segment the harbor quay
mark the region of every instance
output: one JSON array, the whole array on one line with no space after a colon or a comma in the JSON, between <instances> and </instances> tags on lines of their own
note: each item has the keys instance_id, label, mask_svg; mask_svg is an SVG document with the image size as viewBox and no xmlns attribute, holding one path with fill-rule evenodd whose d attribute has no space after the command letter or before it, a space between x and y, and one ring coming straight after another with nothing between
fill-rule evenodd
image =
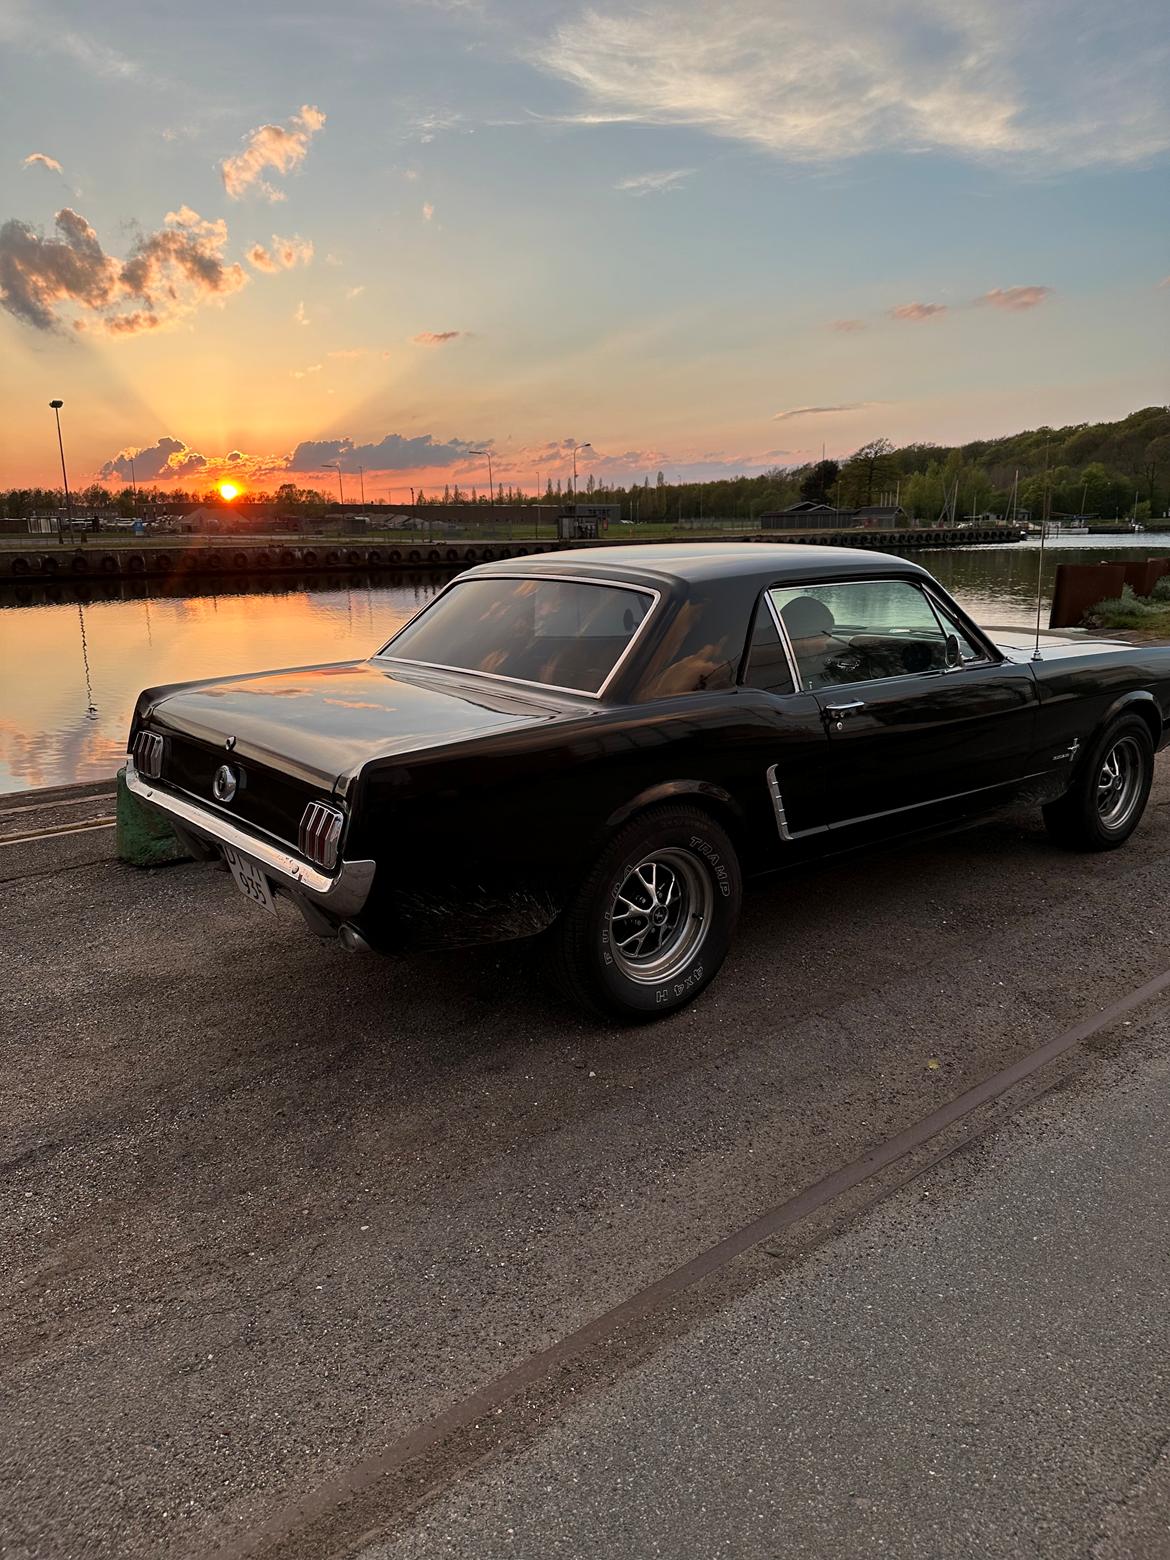
<instances>
[{"instance_id":1,"label":"harbor quay","mask_svg":"<svg viewBox=\"0 0 1170 1560\"><path fill-rule=\"evenodd\" d=\"M181 578L290 572L403 571L440 568L464 568L483 562L598 545L618 547L650 540L668 540L670 532L633 527L617 536L541 539L475 533L473 537L387 531L350 536L326 535L131 536L96 533L68 541L52 538L0 537L0 579L173 577ZM1023 539L1021 527L992 524L985 526L878 529L860 528L736 532L680 533L689 541L725 544L729 542L792 543L906 552L954 546L1002 546Z\"/></svg>"}]
</instances>

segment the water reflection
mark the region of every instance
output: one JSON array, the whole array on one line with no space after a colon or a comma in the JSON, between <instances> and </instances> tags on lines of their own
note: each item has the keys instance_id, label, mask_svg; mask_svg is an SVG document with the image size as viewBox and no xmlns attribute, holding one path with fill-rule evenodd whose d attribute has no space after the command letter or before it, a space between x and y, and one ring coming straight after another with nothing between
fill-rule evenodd
<instances>
[{"instance_id":1,"label":"water reflection","mask_svg":"<svg viewBox=\"0 0 1170 1560\"><path fill-rule=\"evenodd\" d=\"M368 656L441 587L449 575L419 574L387 584L386 577L354 574L208 581L200 588L137 580L64 581L60 584L23 581L0 588L0 792L109 777L122 762L133 701L143 687L176 681Z\"/></svg>"},{"instance_id":2,"label":"water reflection","mask_svg":"<svg viewBox=\"0 0 1170 1560\"><path fill-rule=\"evenodd\" d=\"M122 760L133 699L145 685L363 657L372 653L451 576L433 572L388 581L386 575L311 575L210 580L197 587L163 580L20 581L0 584L0 792L111 776ZM936 576L972 615L985 625L1028 626L1034 621L1038 546L1033 542L1005 549L973 548L910 554ZM1137 559L1170 551L1170 536L1140 540L1108 537L1051 541L1044 562L1044 621L1057 562Z\"/></svg>"}]
</instances>

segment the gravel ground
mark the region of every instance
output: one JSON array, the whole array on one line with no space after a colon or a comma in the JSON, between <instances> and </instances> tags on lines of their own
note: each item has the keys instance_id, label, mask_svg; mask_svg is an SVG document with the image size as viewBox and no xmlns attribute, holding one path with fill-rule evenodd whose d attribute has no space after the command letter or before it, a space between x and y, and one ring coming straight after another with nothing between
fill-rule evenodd
<instances>
[{"instance_id":1,"label":"gravel ground","mask_svg":"<svg viewBox=\"0 0 1170 1560\"><path fill-rule=\"evenodd\" d=\"M0 1548L9 1557L203 1554L578 1326L729 1232L1145 979L1165 963L1170 877L1170 767L1163 762L1148 818L1125 852L1093 858L1051 850L1033 814L1008 815L963 834L790 877L750 894L736 950L713 990L678 1017L633 1033L594 1024L544 994L537 955L518 948L398 963L350 958L307 937L294 911L274 920L251 908L212 867L188 864L143 872L110 861L111 834L0 848L5 1108L0 1128L6 1195L0 1383Z\"/></svg>"}]
</instances>

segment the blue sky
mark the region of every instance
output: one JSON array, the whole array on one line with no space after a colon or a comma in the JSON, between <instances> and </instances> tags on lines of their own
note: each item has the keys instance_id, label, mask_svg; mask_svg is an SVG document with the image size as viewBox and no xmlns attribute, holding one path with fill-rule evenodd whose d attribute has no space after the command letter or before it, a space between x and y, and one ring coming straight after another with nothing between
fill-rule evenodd
<instances>
[{"instance_id":1,"label":"blue sky","mask_svg":"<svg viewBox=\"0 0 1170 1560\"><path fill-rule=\"evenodd\" d=\"M72 460L81 475L122 474L121 452L138 451L137 472L201 484L231 468L251 483L319 479L325 458L367 467L371 494L486 477L472 451L491 446L498 476L528 486L566 473L571 442L591 441L581 467L612 477L759 469L850 449L872 436L953 441L1039 424L1095 420L1165 400L1170 278L1170 24L1155 0L1111 4L844 0L598 5L461 0L332 5L4 4L0 262L3 428L0 486L53 478L49 397L63 396Z\"/></svg>"}]
</instances>

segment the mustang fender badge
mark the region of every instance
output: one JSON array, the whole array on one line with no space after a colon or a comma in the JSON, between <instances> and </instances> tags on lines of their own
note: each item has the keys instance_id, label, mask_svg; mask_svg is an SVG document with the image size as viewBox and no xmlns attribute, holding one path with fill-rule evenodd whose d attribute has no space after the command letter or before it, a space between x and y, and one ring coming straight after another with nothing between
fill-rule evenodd
<instances>
[{"instance_id":1,"label":"mustang fender badge","mask_svg":"<svg viewBox=\"0 0 1170 1560\"><path fill-rule=\"evenodd\" d=\"M217 801L227 804L232 801L238 789L238 782L237 777L231 767L225 764L218 769L213 779L212 788L213 795Z\"/></svg>"}]
</instances>

